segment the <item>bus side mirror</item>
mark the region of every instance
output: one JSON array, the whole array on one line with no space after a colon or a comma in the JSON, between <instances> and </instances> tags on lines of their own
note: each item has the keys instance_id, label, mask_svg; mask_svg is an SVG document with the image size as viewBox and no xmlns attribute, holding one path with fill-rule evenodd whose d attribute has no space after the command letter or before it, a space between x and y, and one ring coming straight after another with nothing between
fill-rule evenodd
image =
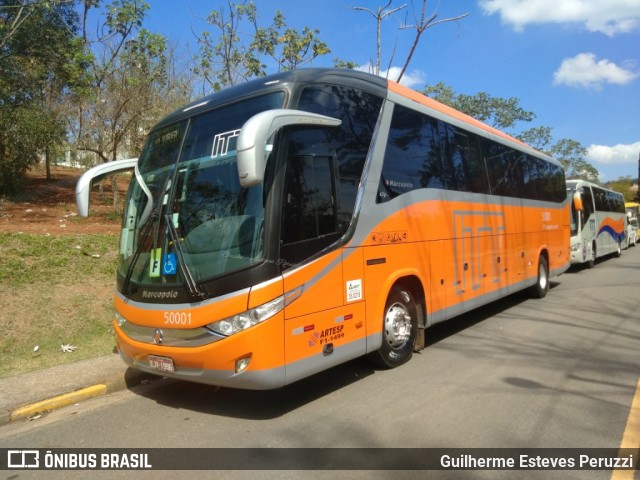
<instances>
[{"instance_id":1,"label":"bus side mirror","mask_svg":"<svg viewBox=\"0 0 640 480\"><path fill-rule=\"evenodd\" d=\"M573 204L576 210L580 211L584 210L584 208L581 196L579 192L575 192L573 196Z\"/></svg>"},{"instance_id":2,"label":"bus side mirror","mask_svg":"<svg viewBox=\"0 0 640 480\"><path fill-rule=\"evenodd\" d=\"M88 218L89 212L90 192L93 182L100 180L109 174L134 169L137 164L137 157L132 159L118 160L98 165L85 172L80 178L76 186L76 204L80 216Z\"/></svg>"},{"instance_id":3,"label":"bus side mirror","mask_svg":"<svg viewBox=\"0 0 640 480\"><path fill-rule=\"evenodd\" d=\"M268 152L268 140L282 127L291 125L329 127L341 126L341 120L326 116L298 110L284 109L276 109L259 113L249 119L243 126L237 140L237 162L240 185L246 188L263 182Z\"/></svg>"}]
</instances>

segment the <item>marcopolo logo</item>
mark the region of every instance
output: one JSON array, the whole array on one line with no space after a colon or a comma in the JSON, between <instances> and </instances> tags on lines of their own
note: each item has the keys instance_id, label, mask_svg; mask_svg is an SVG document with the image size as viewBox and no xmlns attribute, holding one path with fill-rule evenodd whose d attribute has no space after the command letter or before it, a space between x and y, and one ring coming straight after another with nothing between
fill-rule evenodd
<instances>
[{"instance_id":1,"label":"marcopolo logo","mask_svg":"<svg viewBox=\"0 0 640 480\"><path fill-rule=\"evenodd\" d=\"M146 299L174 299L178 297L178 291L174 290L166 291L156 291L142 290L142 297Z\"/></svg>"}]
</instances>

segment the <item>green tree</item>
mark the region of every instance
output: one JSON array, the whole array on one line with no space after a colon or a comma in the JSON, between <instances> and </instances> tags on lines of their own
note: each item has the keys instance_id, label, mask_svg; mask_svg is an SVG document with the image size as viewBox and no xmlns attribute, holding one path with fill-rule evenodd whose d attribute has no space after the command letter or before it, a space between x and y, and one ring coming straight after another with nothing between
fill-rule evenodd
<instances>
[{"instance_id":1,"label":"green tree","mask_svg":"<svg viewBox=\"0 0 640 480\"><path fill-rule=\"evenodd\" d=\"M69 125L77 151L90 152L102 163L137 155L150 128L163 116L191 99L191 81L176 70L175 58L165 37L142 28L149 5L138 0L116 0L106 6L98 30L99 34L95 39L86 34L84 40L93 53L89 69L92 80L87 92L77 99L74 121ZM118 209L118 196L113 176L111 180L114 188L114 209ZM97 2L85 1L85 9L96 8Z\"/></svg>"},{"instance_id":2,"label":"green tree","mask_svg":"<svg viewBox=\"0 0 640 480\"><path fill-rule=\"evenodd\" d=\"M636 195L632 188L634 183L634 179L630 176L625 176L609 182L605 185L609 188L615 191L622 193L624 197L625 202L636 202Z\"/></svg>"},{"instance_id":3,"label":"green tree","mask_svg":"<svg viewBox=\"0 0 640 480\"><path fill-rule=\"evenodd\" d=\"M254 2L228 3L211 12L207 20L213 31L206 31L196 37L199 45L199 54L196 58L197 67L196 72L203 76L206 83L214 92L253 78L265 76L268 71L279 71L292 70L310 63L318 57L329 54L330 50L326 43L320 40L318 30L305 27L300 31L287 26L285 17L280 11L276 11L270 26L260 26L257 9Z\"/></svg>"},{"instance_id":4,"label":"green tree","mask_svg":"<svg viewBox=\"0 0 640 480\"><path fill-rule=\"evenodd\" d=\"M4 0L0 9L0 194L11 194L20 187L27 170L65 140L64 118L59 107L63 104L70 90L83 81L83 70L79 65L83 62L82 46L77 40L79 20L72 1L46 1Z\"/></svg>"},{"instance_id":5,"label":"green tree","mask_svg":"<svg viewBox=\"0 0 640 480\"><path fill-rule=\"evenodd\" d=\"M520 107L518 98L512 97L507 99L493 96L484 92L480 92L472 96L461 94L458 98L458 108L473 117L496 128L503 129L509 129L514 127L517 122L530 122L535 118L535 114Z\"/></svg>"},{"instance_id":6,"label":"green tree","mask_svg":"<svg viewBox=\"0 0 640 480\"><path fill-rule=\"evenodd\" d=\"M534 127L525 131L515 136L520 140L538 150L546 153L550 153L551 143L553 139L552 134L552 127L540 126L542 127Z\"/></svg>"},{"instance_id":7,"label":"green tree","mask_svg":"<svg viewBox=\"0 0 640 480\"><path fill-rule=\"evenodd\" d=\"M598 170L586 160L588 150L575 140L567 139L561 139L555 143L552 143L552 127L535 127L515 136L534 148L558 159L565 170L565 175L569 178L581 178L586 180L597 181L599 176Z\"/></svg>"},{"instance_id":8,"label":"green tree","mask_svg":"<svg viewBox=\"0 0 640 480\"><path fill-rule=\"evenodd\" d=\"M251 45L257 52L267 55L273 59L278 66L278 71L288 71L296 69L310 63L316 58L330 53L329 47L317 37L321 31L304 26L301 32L286 26L284 17L278 10L275 15L273 25L267 29L261 28L255 23L255 35Z\"/></svg>"},{"instance_id":9,"label":"green tree","mask_svg":"<svg viewBox=\"0 0 640 480\"><path fill-rule=\"evenodd\" d=\"M565 170L565 175L569 178L580 178L588 180L597 181L599 176L599 171L586 160L587 149L578 142L570 139L561 139L552 146L549 153L560 161Z\"/></svg>"},{"instance_id":10,"label":"green tree","mask_svg":"<svg viewBox=\"0 0 640 480\"><path fill-rule=\"evenodd\" d=\"M496 97L484 92L480 92L474 95L458 94L450 87L442 82L432 86L426 86L422 93L467 114L476 119L502 130L513 128L517 122L530 122L535 118L535 114L520 107L518 98L512 97L507 99Z\"/></svg>"},{"instance_id":11,"label":"green tree","mask_svg":"<svg viewBox=\"0 0 640 480\"><path fill-rule=\"evenodd\" d=\"M443 82L440 82L434 85L426 85L422 93L425 95L446 105L456 108L458 95L453 89L453 88Z\"/></svg>"}]
</instances>

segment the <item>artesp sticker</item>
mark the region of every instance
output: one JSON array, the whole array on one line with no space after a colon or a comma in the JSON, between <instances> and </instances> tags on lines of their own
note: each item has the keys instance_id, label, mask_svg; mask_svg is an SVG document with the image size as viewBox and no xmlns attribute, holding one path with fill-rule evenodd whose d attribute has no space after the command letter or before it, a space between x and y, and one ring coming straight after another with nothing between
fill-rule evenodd
<instances>
[{"instance_id":1,"label":"artesp sticker","mask_svg":"<svg viewBox=\"0 0 640 480\"><path fill-rule=\"evenodd\" d=\"M346 286L346 294L347 302L357 301L362 299L363 295L362 294L362 279L357 279L355 280L347 281Z\"/></svg>"}]
</instances>

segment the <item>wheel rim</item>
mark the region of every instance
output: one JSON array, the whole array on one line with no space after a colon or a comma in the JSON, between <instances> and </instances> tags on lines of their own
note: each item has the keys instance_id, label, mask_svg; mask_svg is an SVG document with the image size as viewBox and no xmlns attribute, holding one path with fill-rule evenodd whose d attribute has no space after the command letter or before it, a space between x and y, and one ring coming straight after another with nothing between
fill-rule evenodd
<instances>
[{"instance_id":1,"label":"wheel rim","mask_svg":"<svg viewBox=\"0 0 640 480\"><path fill-rule=\"evenodd\" d=\"M385 339L392 348L397 348L403 346L409 339L411 335L411 316L406 306L400 303L393 303L388 309L385 316Z\"/></svg>"}]
</instances>

